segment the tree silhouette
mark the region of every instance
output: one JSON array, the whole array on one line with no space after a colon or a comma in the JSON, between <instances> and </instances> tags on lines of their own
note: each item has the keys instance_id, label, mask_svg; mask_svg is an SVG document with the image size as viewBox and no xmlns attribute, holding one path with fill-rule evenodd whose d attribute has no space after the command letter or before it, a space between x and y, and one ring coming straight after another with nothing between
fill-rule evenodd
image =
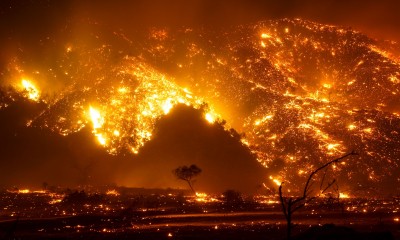
<instances>
[{"instance_id":1,"label":"tree silhouette","mask_svg":"<svg viewBox=\"0 0 400 240\"><path fill-rule=\"evenodd\" d=\"M179 179L187 182L190 188L193 192L195 195L196 193L193 187L194 180L194 176L195 177L201 173L202 171L200 168L193 164L190 166L181 166L173 170L173 174Z\"/></svg>"},{"instance_id":2,"label":"tree silhouette","mask_svg":"<svg viewBox=\"0 0 400 240\"><path fill-rule=\"evenodd\" d=\"M318 195L313 195L312 192L313 178L315 174L331 165L331 164L336 163L347 157L351 155L358 155L354 152L352 152L335 159L328 162L322 166L313 171L309 176L303 190L303 195L299 197L295 198L289 197L284 197L282 192L283 182L279 185L279 197L284 215L287 223L287 239L291 239L292 219L292 214L303 207L308 203L309 203L322 194L323 194L336 183L336 180L334 179L325 186L324 187L325 173L323 176L320 185L320 191Z\"/></svg>"},{"instance_id":3,"label":"tree silhouette","mask_svg":"<svg viewBox=\"0 0 400 240\"><path fill-rule=\"evenodd\" d=\"M243 204L244 201L243 200L241 193L237 191L229 189L230 190L226 190L222 195L223 195L223 199L225 206L229 211L230 208L230 210L239 208L241 204Z\"/></svg>"}]
</instances>

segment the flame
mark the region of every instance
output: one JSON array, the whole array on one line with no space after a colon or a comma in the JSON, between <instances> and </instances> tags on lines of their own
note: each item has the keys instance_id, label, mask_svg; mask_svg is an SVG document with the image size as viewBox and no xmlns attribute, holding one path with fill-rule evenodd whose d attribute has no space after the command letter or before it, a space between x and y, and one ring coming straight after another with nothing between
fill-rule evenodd
<instances>
[{"instance_id":1,"label":"flame","mask_svg":"<svg viewBox=\"0 0 400 240\"><path fill-rule=\"evenodd\" d=\"M354 124L350 124L349 126L348 124L348 129L351 130L357 129L355 128L358 127Z\"/></svg>"},{"instance_id":2,"label":"flame","mask_svg":"<svg viewBox=\"0 0 400 240\"><path fill-rule=\"evenodd\" d=\"M103 118L98 110L90 106L89 109L90 116L93 126L94 129L98 129L101 128L104 123L104 118Z\"/></svg>"},{"instance_id":3,"label":"flame","mask_svg":"<svg viewBox=\"0 0 400 240\"><path fill-rule=\"evenodd\" d=\"M208 195L205 193L204 193L196 192L196 201L206 201L204 200Z\"/></svg>"},{"instance_id":4,"label":"flame","mask_svg":"<svg viewBox=\"0 0 400 240\"><path fill-rule=\"evenodd\" d=\"M50 201L49 200L49 204L53 205L54 204L61 203L62 201L62 199L54 199Z\"/></svg>"},{"instance_id":5,"label":"flame","mask_svg":"<svg viewBox=\"0 0 400 240\"><path fill-rule=\"evenodd\" d=\"M172 108L173 106L172 102L171 104L172 99L170 98L168 98L164 103L162 106L162 107L164 114L168 114Z\"/></svg>"},{"instance_id":6,"label":"flame","mask_svg":"<svg viewBox=\"0 0 400 240\"><path fill-rule=\"evenodd\" d=\"M102 133L95 133L95 137L96 136L98 141L101 145L105 146L107 142L106 137L104 137Z\"/></svg>"},{"instance_id":7,"label":"flame","mask_svg":"<svg viewBox=\"0 0 400 240\"><path fill-rule=\"evenodd\" d=\"M212 197L205 193L200 192L196 192L196 196L195 200L198 202L204 202L202 203L212 202L216 202L220 200L217 199Z\"/></svg>"},{"instance_id":8,"label":"flame","mask_svg":"<svg viewBox=\"0 0 400 240\"><path fill-rule=\"evenodd\" d=\"M271 35L270 35L266 33L262 33L261 36L261 38L266 39L271 38Z\"/></svg>"},{"instance_id":9,"label":"flame","mask_svg":"<svg viewBox=\"0 0 400 240\"><path fill-rule=\"evenodd\" d=\"M29 80L25 79L22 79L21 84L23 89L26 93L25 94L26 97L33 101L34 101L38 102L40 98L40 93L36 86Z\"/></svg>"}]
</instances>

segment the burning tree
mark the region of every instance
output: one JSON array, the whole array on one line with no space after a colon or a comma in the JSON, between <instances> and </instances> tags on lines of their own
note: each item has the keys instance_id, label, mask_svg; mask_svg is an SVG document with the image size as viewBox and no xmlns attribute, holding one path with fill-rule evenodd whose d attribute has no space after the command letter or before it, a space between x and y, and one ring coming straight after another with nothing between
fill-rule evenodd
<instances>
[{"instance_id":1,"label":"burning tree","mask_svg":"<svg viewBox=\"0 0 400 240\"><path fill-rule=\"evenodd\" d=\"M193 187L193 184L195 180L194 178L199 175L202 171L200 168L193 164L190 166L181 166L173 170L173 173L178 179L183 180L187 182L190 188L193 192L195 195L196 193Z\"/></svg>"},{"instance_id":2,"label":"burning tree","mask_svg":"<svg viewBox=\"0 0 400 240\"><path fill-rule=\"evenodd\" d=\"M329 189L336 183L336 180L334 179L325 186L324 185L325 176L326 172L323 176L320 185L320 192L314 196L312 192L313 178L317 173L326 168L332 164L337 163L343 159L351 155L357 155L354 151L335 159L328 162L322 166L313 171L309 176L303 190L303 195L299 197L295 198L289 197L284 197L282 192L283 182L279 185L279 197L284 215L287 223L287 239L290 239L291 235L292 225L292 214L303 207L308 203L309 203L326 192Z\"/></svg>"}]
</instances>

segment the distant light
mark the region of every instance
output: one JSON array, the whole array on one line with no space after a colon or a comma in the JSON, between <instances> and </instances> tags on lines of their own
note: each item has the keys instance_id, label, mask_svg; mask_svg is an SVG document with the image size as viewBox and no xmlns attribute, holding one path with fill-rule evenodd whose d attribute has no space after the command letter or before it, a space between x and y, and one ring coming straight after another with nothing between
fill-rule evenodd
<instances>
[{"instance_id":1,"label":"distant light","mask_svg":"<svg viewBox=\"0 0 400 240\"><path fill-rule=\"evenodd\" d=\"M352 80L348 82L347 85L350 85L354 84L356 80Z\"/></svg>"},{"instance_id":2,"label":"distant light","mask_svg":"<svg viewBox=\"0 0 400 240\"><path fill-rule=\"evenodd\" d=\"M26 194L27 194L31 192L29 189L22 189L17 191L19 192L17 193Z\"/></svg>"},{"instance_id":3,"label":"distant light","mask_svg":"<svg viewBox=\"0 0 400 240\"><path fill-rule=\"evenodd\" d=\"M140 152L135 148L132 147L131 150L132 153L137 154Z\"/></svg>"},{"instance_id":4,"label":"distant light","mask_svg":"<svg viewBox=\"0 0 400 240\"><path fill-rule=\"evenodd\" d=\"M128 93L129 92L129 88L126 87L122 87L118 89L118 92L122 93L120 94Z\"/></svg>"},{"instance_id":5,"label":"distant light","mask_svg":"<svg viewBox=\"0 0 400 240\"><path fill-rule=\"evenodd\" d=\"M366 128L362 130L366 133L372 133L372 129L370 128Z\"/></svg>"},{"instance_id":6,"label":"distant light","mask_svg":"<svg viewBox=\"0 0 400 240\"><path fill-rule=\"evenodd\" d=\"M262 33L261 36L261 38L265 39L270 38L272 37L270 35L266 33Z\"/></svg>"},{"instance_id":7,"label":"distant light","mask_svg":"<svg viewBox=\"0 0 400 240\"><path fill-rule=\"evenodd\" d=\"M351 197L348 195L348 194L340 192L339 194L339 198L343 198L346 199Z\"/></svg>"},{"instance_id":8,"label":"distant light","mask_svg":"<svg viewBox=\"0 0 400 240\"><path fill-rule=\"evenodd\" d=\"M260 41L262 42L260 43L263 48L267 47L266 46L265 42L264 41Z\"/></svg>"},{"instance_id":9,"label":"distant light","mask_svg":"<svg viewBox=\"0 0 400 240\"><path fill-rule=\"evenodd\" d=\"M327 147L328 150L333 150L337 148L335 147L337 147L341 144L328 144Z\"/></svg>"},{"instance_id":10,"label":"distant light","mask_svg":"<svg viewBox=\"0 0 400 240\"><path fill-rule=\"evenodd\" d=\"M350 130L354 130L356 127L357 126L353 124L349 124L351 125L348 125L348 129Z\"/></svg>"},{"instance_id":11,"label":"distant light","mask_svg":"<svg viewBox=\"0 0 400 240\"><path fill-rule=\"evenodd\" d=\"M109 190L105 193L108 195L119 196L120 194L117 190L113 189L111 190Z\"/></svg>"},{"instance_id":12,"label":"distant light","mask_svg":"<svg viewBox=\"0 0 400 240\"><path fill-rule=\"evenodd\" d=\"M324 83L323 86L323 87L328 89L332 88L332 85L328 83Z\"/></svg>"}]
</instances>

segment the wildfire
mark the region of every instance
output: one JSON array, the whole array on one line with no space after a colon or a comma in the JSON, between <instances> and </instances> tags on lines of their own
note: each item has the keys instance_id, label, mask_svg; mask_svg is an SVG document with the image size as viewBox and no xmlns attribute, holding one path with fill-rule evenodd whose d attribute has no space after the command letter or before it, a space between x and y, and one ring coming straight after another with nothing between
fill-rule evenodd
<instances>
[{"instance_id":1,"label":"wildfire","mask_svg":"<svg viewBox=\"0 0 400 240\"><path fill-rule=\"evenodd\" d=\"M79 92L81 96L72 106L71 112L76 112L76 109L89 109L83 111L87 120L75 117L74 122L70 122L70 125L66 125L66 121L59 121L59 117L54 123L59 132L65 135L79 130L89 122L92 128L92 131L99 144L107 148L110 153L114 154L118 153L121 149L129 149L132 153L137 154L142 146L152 138L154 128L156 122L161 116L169 114L172 109L178 104L182 104L193 107L198 109L202 108L205 112L204 119L212 124L219 119L219 115L215 112L214 108L208 105L204 105L205 100L201 98L193 96L192 92L175 84L173 79L171 79L135 58L127 58L126 63L118 68L118 76L129 76L130 80L123 83L118 82L118 86L114 87L112 83L101 80L97 82L98 88L85 87L76 87L71 93ZM96 108L91 104L86 104L90 107L83 107L93 96L97 96L89 102L96 102ZM100 90L105 93L101 95L96 95ZM57 108L56 102L53 108ZM50 113L53 107L50 107ZM37 121L43 120L39 118Z\"/></svg>"},{"instance_id":2,"label":"wildfire","mask_svg":"<svg viewBox=\"0 0 400 240\"><path fill-rule=\"evenodd\" d=\"M240 27L219 34L193 29L175 32L154 30L142 44L131 44L132 39L123 34L116 36L129 43L126 52L115 51L105 40L97 39L99 48L81 46L71 43L78 60L62 59L63 72L68 72L72 79L76 79L71 86L65 89L56 101L49 103L48 109L33 121L32 126L47 126L63 135L71 134L90 124L97 141L113 154L127 149L136 154L145 143L152 139L156 123L163 116L171 113L176 105L181 104L204 110L204 120L212 124L223 118L232 128L244 133L240 141L249 148L259 162L271 170L271 185L279 186L282 179L299 189L310 171L330 159L354 149L361 154L344 165L338 165L330 175L336 179L355 179L377 185L385 178L396 178L399 165L400 144L399 135L400 118L396 104L400 95L400 62L377 42L358 32L343 28L296 19L285 19L276 21L267 21ZM39 100L39 91L32 83L24 88L32 99ZM114 56L122 56L120 61L114 61ZM86 64L88 58L91 62Z\"/></svg>"}]
</instances>

